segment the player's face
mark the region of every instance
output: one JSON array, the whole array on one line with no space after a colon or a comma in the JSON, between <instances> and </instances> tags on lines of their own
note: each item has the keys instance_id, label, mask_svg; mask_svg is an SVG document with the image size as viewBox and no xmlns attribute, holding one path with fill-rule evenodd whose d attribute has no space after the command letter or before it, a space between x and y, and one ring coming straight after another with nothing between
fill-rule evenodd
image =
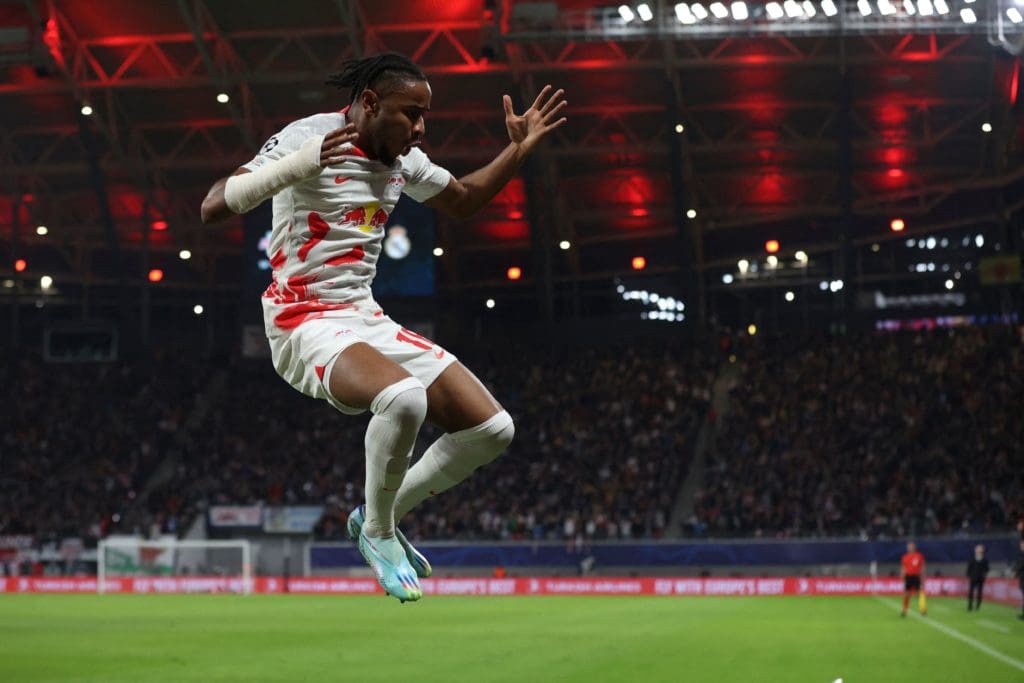
<instances>
[{"instance_id":1,"label":"player's face","mask_svg":"<svg viewBox=\"0 0 1024 683\"><path fill-rule=\"evenodd\" d=\"M916 544L914 543L908 543L907 546L907 551L908 553L912 553L916 551Z\"/></svg>"},{"instance_id":2,"label":"player's face","mask_svg":"<svg viewBox=\"0 0 1024 683\"><path fill-rule=\"evenodd\" d=\"M431 89L426 81L409 80L405 87L393 92L378 100L378 109L371 123L373 138L376 142L374 151L377 158L385 164L391 164L400 156L409 153L412 147L421 144L425 131L424 115L430 110L431 97Z\"/></svg>"}]
</instances>

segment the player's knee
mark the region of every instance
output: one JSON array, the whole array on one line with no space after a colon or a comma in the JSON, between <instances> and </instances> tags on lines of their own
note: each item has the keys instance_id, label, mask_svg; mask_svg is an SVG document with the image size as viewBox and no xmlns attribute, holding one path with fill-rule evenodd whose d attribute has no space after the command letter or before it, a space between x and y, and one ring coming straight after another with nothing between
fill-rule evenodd
<instances>
[{"instance_id":1,"label":"player's knee","mask_svg":"<svg viewBox=\"0 0 1024 683\"><path fill-rule=\"evenodd\" d=\"M507 411L501 411L480 425L451 435L452 439L459 444L461 453L462 466L471 471L492 461L508 448L514 436L514 423Z\"/></svg>"},{"instance_id":2,"label":"player's knee","mask_svg":"<svg viewBox=\"0 0 1024 683\"><path fill-rule=\"evenodd\" d=\"M420 380L412 377L408 377L386 387L375 397L371 403L370 409L373 414L380 417L418 428L425 418L427 410L427 402L426 389Z\"/></svg>"},{"instance_id":3,"label":"player's knee","mask_svg":"<svg viewBox=\"0 0 1024 683\"><path fill-rule=\"evenodd\" d=\"M508 449L514 437L515 431L514 421L506 411L503 411L495 417L501 417L500 426L493 432L492 445L496 451L495 457Z\"/></svg>"}]
</instances>

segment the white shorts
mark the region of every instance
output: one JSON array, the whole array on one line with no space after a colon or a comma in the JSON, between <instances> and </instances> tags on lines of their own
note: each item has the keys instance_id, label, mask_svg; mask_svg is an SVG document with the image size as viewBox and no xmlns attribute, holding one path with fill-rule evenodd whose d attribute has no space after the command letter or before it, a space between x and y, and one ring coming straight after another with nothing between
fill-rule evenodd
<instances>
[{"instance_id":1,"label":"white shorts","mask_svg":"<svg viewBox=\"0 0 1024 683\"><path fill-rule=\"evenodd\" d=\"M450 365L457 360L455 356L430 340L406 329L378 310L374 313L363 314L356 312L346 317L327 317L308 320L292 330L285 332L277 329L269 338L273 363L278 374L297 390L311 397L325 400L342 413L353 415L360 414L366 410L345 405L331 395L326 384L333 366L341 352L356 342L365 342L390 360L398 364L427 387Z\"/></svg>"}]
</instances>

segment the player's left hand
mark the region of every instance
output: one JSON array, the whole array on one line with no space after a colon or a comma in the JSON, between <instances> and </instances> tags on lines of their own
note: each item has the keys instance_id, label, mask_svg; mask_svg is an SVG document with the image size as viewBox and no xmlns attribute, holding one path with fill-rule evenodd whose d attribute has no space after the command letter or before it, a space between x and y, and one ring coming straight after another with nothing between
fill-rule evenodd
<instances>
[{"instance_id":1,"label":"player's left hand","mask_svg":"<svg viewBox=\"0 0 1024 683\"><path fill-rule=\"evenodd\" d=\"M556 117L567 105L562 88L552 93L552 85L546 85L537 96L531 107L521 115L515 114L510 96L506 94L503 98L507 131L512 142L531 148L545 135L565 123L566 117Z\"/></svg>"}]
</instances>

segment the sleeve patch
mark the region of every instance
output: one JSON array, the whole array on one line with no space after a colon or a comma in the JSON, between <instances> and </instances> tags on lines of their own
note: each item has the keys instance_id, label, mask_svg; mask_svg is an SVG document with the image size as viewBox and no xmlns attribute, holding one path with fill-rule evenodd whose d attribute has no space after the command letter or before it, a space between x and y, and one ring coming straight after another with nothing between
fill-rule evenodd
<instances>
[{"instance_id":1,"label":"sleeve patch","mask_svg":"<svg viewBox=\"0 0 1024 683\"><path fill-rule=\"evenodd\" d=\"M279 138L275 135L269 138L260 150L260 154L267 154L276 147L279 143Z\"/></svg>"}]
</instances>

